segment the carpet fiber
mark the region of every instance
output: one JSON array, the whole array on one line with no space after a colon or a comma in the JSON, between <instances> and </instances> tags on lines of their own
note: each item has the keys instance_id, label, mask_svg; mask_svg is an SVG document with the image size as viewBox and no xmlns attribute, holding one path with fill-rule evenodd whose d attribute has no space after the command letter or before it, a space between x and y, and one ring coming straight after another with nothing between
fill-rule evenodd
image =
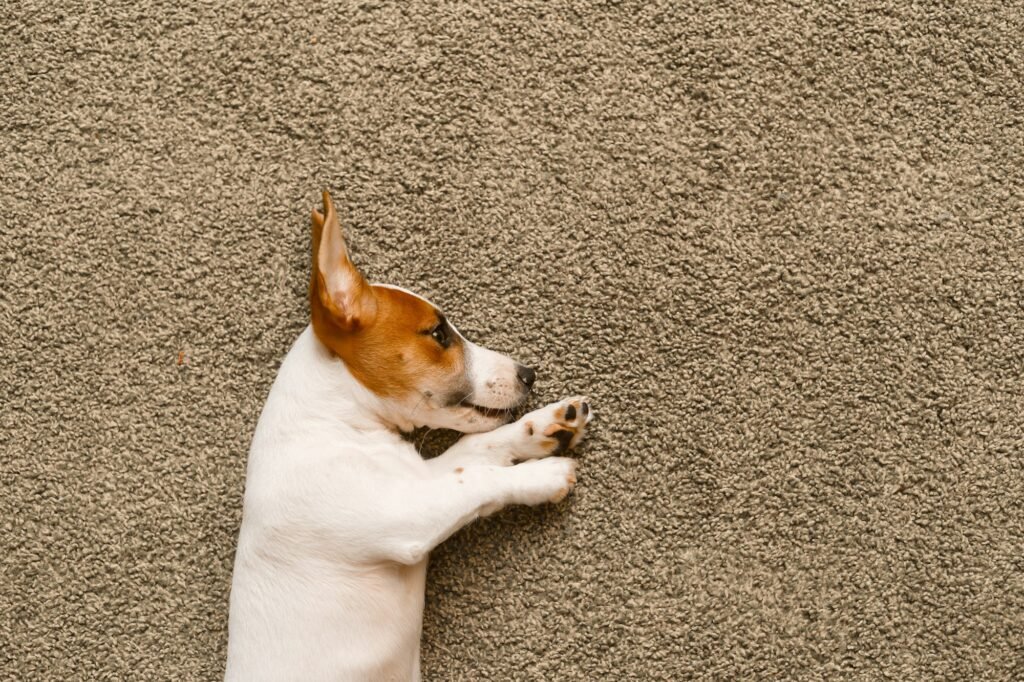
<instances>
[{"instance_id":1,"label":"carpet fiber","mask_svg":"<svg viewBox=\"0 0 1024 682\"><path fill-rule=\"evenodd\" d=\"M597 409L575 494L556 508L511 510L465 529L433 555L427 598L422 664L428 680L819 679L1022 679L1024 666L1024 10L1019 3L795 2L336 3L76 2L25 0L0 11L0 266L3 285L0 312L0 678L24 680L214 680L223 673L229 586L249 439L279 362L307 321L308 215L325 186L334 192L356 260L372 278L416 289L438 301L467 336L541 368L534 404L587 392Z\"/></svg>"}]
</instances>

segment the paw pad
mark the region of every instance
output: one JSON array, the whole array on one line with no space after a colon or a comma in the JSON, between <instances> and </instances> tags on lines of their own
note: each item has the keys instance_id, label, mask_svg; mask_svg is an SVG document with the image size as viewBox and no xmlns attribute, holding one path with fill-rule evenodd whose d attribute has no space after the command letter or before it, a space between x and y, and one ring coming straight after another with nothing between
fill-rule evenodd
<instances>
[{"instance_id":1,"label":"paw pad","mask_svg":"<svg viewBox=\"0 0 1024 682\"><path fill-rule=\"evenodd\" d=\"M573 397L544 406L524 416L517 425L513 455L514 460L521 461L561 454L576 446L583 437L586 426L594 415L587 397Z\"/></svg>"},{"instance_id":2,"label":"paw pad","mask_svg":"<svg viewBox=\"0 0 1024 682\"><path fill-rule=\"evenodd\" d=\"M573 447L582 439L586 425L591 419L592 411L587 397L574 397L547 406L531 414L529 419L526 423L528 436L533 437L532 457L562 454Z\"/></svg>"},{"instance_id":3,"label":"paw pad","mask_svg":"<svg viewBox=\"0 0 1024 682\"><path fill-rule=\"evenodd\" d=\"M545 430L545 435L556 440L558 444L552 454L560 454L568 449L575 435L574 431L564 428L558 424L553 424Z\"/></svg>"}]
</instances>

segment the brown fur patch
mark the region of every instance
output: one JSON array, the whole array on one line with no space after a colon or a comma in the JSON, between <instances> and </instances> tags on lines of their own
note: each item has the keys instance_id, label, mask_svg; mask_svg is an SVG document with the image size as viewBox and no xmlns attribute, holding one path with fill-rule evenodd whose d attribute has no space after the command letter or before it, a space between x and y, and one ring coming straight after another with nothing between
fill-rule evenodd
<instances>
[{"instance_id":1,"label":"brown fur patch","mask_svg":"<svg viewBox=\"0 0 1024 682\"><path fill-rule=\"evenodd\" d=\"M324 229L340 229L329 196L324 193L325 213L312 212L313 258L310 288L310 305L313 328L320 341L344 361L354 376L371 391L383 397L402 397L437 386L454 387L462 383L465 369L464 344L456 336L448 348L444 348L425 332L433 328L439 320L439 312L429 303L404 291L369 284L355 268L345 253L340 267L351 269L354 292L348 292L346 310L339 310L326 288L318 263L318 255Z\"/></svg>"},{"instance_id":2,"label":"brown fur patch","mask_svg":"<svg viewBox=\"0 0 1024 682\"><path fill-rule=\"evenodd\" d=\"M445 350L430 335L422 333L437 324L438 312L424 301L405 292L383 287L372 287L377 303L377 313L370 324L362 324L348 332L327 334L326 345L344 360L352 373L365 386L379 395L397 397L410 394L431 379L435 384L440 375L449 379L452 383L458 382L464 372L464 348L461 342L455 341Z\"/></svg>"}]
</instances>

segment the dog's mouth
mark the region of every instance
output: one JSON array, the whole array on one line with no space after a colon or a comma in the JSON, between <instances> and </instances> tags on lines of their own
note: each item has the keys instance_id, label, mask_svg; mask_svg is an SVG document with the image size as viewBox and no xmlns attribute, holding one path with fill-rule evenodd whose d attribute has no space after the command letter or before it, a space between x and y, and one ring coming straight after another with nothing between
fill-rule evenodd
<instances>
[{"instance_id":1,"label":"dog's mouth","mask_svg":"<svg viewBox=\"0 0 1024 682\"><path fill-rule=\"evenodd\" d=\"M512 408L490 408L470 403L468 403L468 406L474 409L479 414L489 419L508 418L512 412Z\"/></svg>"}]
</instances>

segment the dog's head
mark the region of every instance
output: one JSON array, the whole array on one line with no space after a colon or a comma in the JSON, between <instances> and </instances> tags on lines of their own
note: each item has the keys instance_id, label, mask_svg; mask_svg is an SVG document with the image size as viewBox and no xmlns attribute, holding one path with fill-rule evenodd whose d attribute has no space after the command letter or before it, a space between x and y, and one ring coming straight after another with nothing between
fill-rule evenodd
<instances>
[{"instance_id":1,"label":"dog's head","mask_svg":"<svg viewBox=\"0 0 1024 682\"><path fill-rule=\"evenodd\" d=\"M363 386L380 398L385 413L379 416L397 426L415 425L471 432L489 430L508 421L512 410L525 399L534 382L535 372L508 357L468 342L435 305L417 295L397 287L369 283L351 262L331 197L323 192L323 213L313 210L313 257L310 293L312 325L319 340L345 363L349 371Z\"/></svg>"}]
</instances>

